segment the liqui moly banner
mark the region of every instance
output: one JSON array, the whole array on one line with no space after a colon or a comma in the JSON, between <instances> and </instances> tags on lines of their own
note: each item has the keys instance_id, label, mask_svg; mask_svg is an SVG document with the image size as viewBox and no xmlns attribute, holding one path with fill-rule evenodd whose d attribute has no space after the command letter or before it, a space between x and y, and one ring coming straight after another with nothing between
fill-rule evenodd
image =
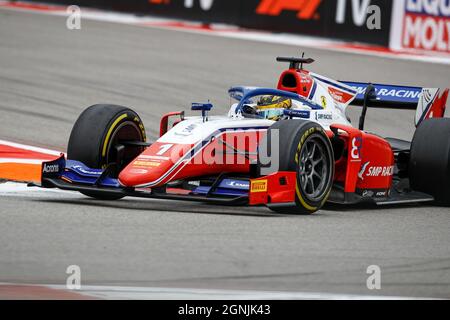
<instances>
[{"instance_id":1,"label":"liqui moly banner","mask_svg":"<svg viewBox=\"0 0 450 320\"><path fill-rule=\"evenodd\" d=\"M391 34L391 39L390 44L392 49L400 50L404 49L409 50L419 50L431 52L450 54L450 0L394 0L394 9L392 17Z\"/></svg>"}]
</instances>

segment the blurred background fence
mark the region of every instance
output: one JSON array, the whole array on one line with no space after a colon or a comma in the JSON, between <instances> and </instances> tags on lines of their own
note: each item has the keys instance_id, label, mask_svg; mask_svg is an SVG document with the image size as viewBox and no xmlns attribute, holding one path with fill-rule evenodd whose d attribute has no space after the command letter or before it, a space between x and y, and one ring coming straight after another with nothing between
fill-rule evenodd
<instances>
[{"instance_id":1,"label":"blurred background fence","mask_svg":"<svg viewBox=\"0 0 450 320\"><path fill-rule=\"evenodd\" d=\"M145 15L150 15L211 23L222 23L236 25L240 27L313 36L378 45L398 50L414 50L431 51L449 54L450 50L449 34L450 30L450 0L260 0L109 0L45 0L53 3L70 4Z\"/></svg>"}]
</instances>

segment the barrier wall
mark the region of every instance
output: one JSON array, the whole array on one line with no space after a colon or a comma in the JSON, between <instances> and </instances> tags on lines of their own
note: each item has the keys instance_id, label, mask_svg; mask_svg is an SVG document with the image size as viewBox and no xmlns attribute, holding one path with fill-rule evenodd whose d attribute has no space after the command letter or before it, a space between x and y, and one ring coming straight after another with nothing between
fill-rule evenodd
<instances>
[{"instance_id":1,"label":"barrier wall","mask_svg":"<svg viewBox=\"0 0 450 320\"><path fill-rule=\"evenodd\" d=\"M247 28L253 28L277 32L284 32L360 42L388 46L389 42L392 8L392 1L388 0L108 0L46 0L45 2L95 7L104 9L162 16L166 17L200 21L207 23L217 22L236 25ZM381 29L372 28L374 15L377 15L377 23ZM380 8L379 13L370 9L375 5Z\"/></svg>"}]
</instances>

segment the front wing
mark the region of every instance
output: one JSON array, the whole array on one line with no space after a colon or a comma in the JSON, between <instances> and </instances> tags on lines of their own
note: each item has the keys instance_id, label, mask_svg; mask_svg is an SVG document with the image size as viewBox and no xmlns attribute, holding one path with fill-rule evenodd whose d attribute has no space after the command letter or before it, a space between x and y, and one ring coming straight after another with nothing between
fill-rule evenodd
<instances>
[{"instance_id":1,"label":"front wing","mask_svg":"<svg viewBox=\"0 0 450 320\"><path fill-rule=\"evenodd\" d=\"M210 185L199 185L189 189L165 186L156 188L131 188L121 186L117 179L108 176L108 168L104 170L90 168L78 161L66 160L62 153L58 159L42 163L42 176L40 185L32 183L28 185L46 188L53 188L99 194L107 196L124 196L147 198L194 201L213 203L225 205L252 205L265 204L269 201L284 204L293 204L294 194L295 173L289 172L280 172L262 179L252 179L248 177L229 174L220 174ZM290 185L286 185L285 181L290 181Z\"/></svg>"},{"instance_id":2,"label":"front wing","mask_svg":"<svg viewBox=\"0 0 450 320\"><path fill-rule=\"evenodd\" d=\"M253 178L228 174L220 174L210 185L199 185L189 189L177 187L166 186L155 188L131 188L121 186L117 179L111 178L108 174L109 170L95 169L89 168L79 161L67 160L63 154L55 160L42 163L42 175L40 184L29 183L29 186L33 186L99 194L107 196L150 198L158 199L192 201L204 202L223 205L262 205L291 206L295 205L296 172L277 172L263 177ZM392 188L385 198L374 198L354 193L350 195L346 194L340 186L336 185L332 191L329 202L344 204L351 204L370 201L380 205L385 205L420 202L433 201L433 197L422 193L413 191L407 192L400 192Z\"/></svg>"}]
</instances>

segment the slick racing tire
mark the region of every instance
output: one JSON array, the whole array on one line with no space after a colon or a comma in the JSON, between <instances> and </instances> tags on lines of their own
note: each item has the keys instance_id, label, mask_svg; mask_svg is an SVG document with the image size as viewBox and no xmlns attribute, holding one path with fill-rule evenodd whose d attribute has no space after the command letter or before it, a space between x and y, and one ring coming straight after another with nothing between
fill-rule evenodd
<instances>
[{"instance_id":1,"label":"slick racing tire","mask_svg":"<svg viewBox=\"0 0 450 320\"><path fill-rule=\"evenodd\" d=\"M432 118L422 122L416 130L413 139L410 154L409 172L410 184L412 190L420 191L433 196L437 205L450 206L450 118Z\"/></svg>"},{"instance_id":2,"label":"slick racing tire","mask_svg":"<svg viewBox=\"0 0 450 320\"><path fill-rule=\"evenodd\" d=\"M129 108L117 105L98 104L89 107L83 111L75 123L72 129L68 145L67 158L71 160L77 160L92 168L106 169L110 164L114 163L117 169L113 171L113 177L117 177L118 173L130 162L143 151L143 146L126 146L123 150L120 163L117 163L118 158L116 146L122 141L133 141L146 142L146 135L144 125L138 114ZM84 191L82 193L91 197L104 200L114 200L122 198L122 196L107 196L100 193Z\"/></svg>"},{"instance_id":3,"label":"slick racing tire","mask_svg":"<svg viewBox=\"0 0 450 320\"><path fill-rule=\"evenodd\" d=\"M334 175L334 156L331 143L323 128L318 124L313 122L301 120L281 120L272 125L268 130L266 137L261 141L261 145L268 146L267 148L273 153L270 146L275 144L270 141L277 138L276 129L278 132L279 146L278 165L273 170L269 167L261 164L261 160L258 160L257 168L258 174L262 174L266 175L278 171L287 171L296 172L295 205L285 206L281 206L278 204L267 204L271 210L279 213L294 214L311 214L317 211L324 205L328 198L332 187ZM277 156L271 154L271 157Z\"/></svg>"}]
</instances>

